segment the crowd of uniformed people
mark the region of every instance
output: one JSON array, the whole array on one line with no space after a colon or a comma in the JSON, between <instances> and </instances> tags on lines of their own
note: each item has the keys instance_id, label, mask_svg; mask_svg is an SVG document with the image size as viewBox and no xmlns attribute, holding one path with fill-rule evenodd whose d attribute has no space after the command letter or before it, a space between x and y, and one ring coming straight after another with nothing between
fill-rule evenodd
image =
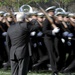
<instances>
[{"instance_id":1,"label":"crowd of uniformed people","mask_svg":"<svg viewBox=\"0 0 75 75\"><path fill-rule=\"evenodd\" d=\"M33 70L37 71L38 70L48 70L53 72L53 75L58 75L58 72L74 72L75 64L75 14L73 13L60 11L61 9L59 11L55 12L56 11L56 7L54 6L47 8L45 11L48 15L52 21L51 23L48 19L48 17L47 19L45 14L44 16L44 13L40 11L38 12L34 11L30 13L26 14L25 14L24 18L25 16L24 22L30 23L30 24L35 26L38 25L39 25L38 29L37 29L33 31L31 31L30 36L30 41L28 46L29 46L30 61L29 64L29 70L33 71ZM2 69L7 70L10 66L10 52L7 47L6 44L6 40L7 32L8 28L9 28L13 25L15 25L15 23L18 23L14 21L13 17L13 15L16 21L16 15L20 13L21 12L13 12L12 15L8 12L7 13L1 12L0 13L0 68L4 68Z\"/></svg>"}]
</instances>

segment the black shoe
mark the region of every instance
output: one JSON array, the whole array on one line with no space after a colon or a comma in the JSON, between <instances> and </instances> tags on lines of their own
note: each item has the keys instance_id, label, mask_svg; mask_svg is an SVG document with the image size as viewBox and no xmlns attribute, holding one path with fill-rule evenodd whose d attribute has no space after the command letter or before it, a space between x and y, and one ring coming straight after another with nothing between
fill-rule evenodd
<instances>
[{"instance_id":1,"label":"black shoe","mask_svg":"<svg viewBox=\"0 0 75 75\"><path fill-rule=\"evenodd\" d=\"M35 65L34 63L32 67L36 67L40 65L42 63L36 63Z\"/></svg>"},{"instance_id":2,"label":"black shoe","mask_svg":"<svg viewBox=\"0 0 75 75\"><path fill-rule=\"evenodd\" d=\"M8 63L3 63L3 70L8 70L10 68L10 64Z\"/></svg>"},{"instance_id":3,"label":"black shoe","mask_svg":"<svg viewBox=\"0 0 75 75\"><path fill-rule=\"evenodd\" d=\"M70 69L68 68L66 68L62 71L65 73L69 73L70 71Z\"/></svg>"},{"instance_id":4,"label":"black shoe","mask_svg":"<svg viewBox=\"0 0 75 75\"><path fill-rule=\"evenodd\" d=\"M51 65L49 64L47 64L48 70L51 71L52 71Z\"/></svg>"},{"instance_id":5,"label":"black shoe","mask_svg":"<svg viewBox=\"0 0 75 75\"><path fill-rule=\"evenodd\" d=\"M33 69L35 67L41 66L39 65L43 62L39 62L37 63L32 65Z\"/></svg>"},{"instance_id":6,"label":"black shoe","mask_svg":"<svg viewBox=\"0 0 75 75\"><path fill-rule=\"evenodd\" d=\"M52 75L58 75L58 73L52 73Z\"/></svg>"},{"instance_id":7,"label":"black shoe","mask_svg":"<svg viewBox=\"0 0 75 75\"><path fill-rule=\"evenodd\" d=\"M63 73L65 72L63 72L65 68L65 67L64 67L58 72Z\"/></svg>"}]
</instances>

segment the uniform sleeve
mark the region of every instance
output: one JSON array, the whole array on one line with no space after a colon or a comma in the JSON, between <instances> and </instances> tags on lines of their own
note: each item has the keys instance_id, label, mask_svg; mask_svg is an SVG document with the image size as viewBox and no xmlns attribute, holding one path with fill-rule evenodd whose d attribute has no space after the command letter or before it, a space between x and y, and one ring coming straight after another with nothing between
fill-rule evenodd
<instances>
[{"instance_id":1,"label":"uniform sleeve","mask_svg":"<svg viewBox=\"0 0 75 75\"><path fill-rule=\"evenodd\" d=\"M40 27L40 26L37 21L33 24L35 25L33 25L30 23L29 22L28 28L30 31L31 32L39 29Z\"/></svg>"},{"instance_id":2,"label":"uniform sleeve","mask_svg":"<svg viewBox=\"0 0 75 75\"><path fill-rule=\"evenodd\" d=\"M52 30L47 29L51 26L47 26L51 24L49 22L46 18L43 23L43 33L48 35L52 35Z\"/></svg>"}]
</instances>

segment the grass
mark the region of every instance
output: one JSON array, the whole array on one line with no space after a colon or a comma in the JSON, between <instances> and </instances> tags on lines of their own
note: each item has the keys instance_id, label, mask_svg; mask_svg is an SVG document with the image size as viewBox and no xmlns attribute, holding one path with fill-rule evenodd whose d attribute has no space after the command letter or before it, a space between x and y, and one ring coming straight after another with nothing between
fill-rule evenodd
<instances>
[{"instance_id":1,"label":"grass","mask_svg":"<svg viewBox=\"0 0 75 75\"><path fill-rule=\"evenodd\" d=\"M41 71L43 72L29 72L28 75L51 75L51 72L45 72ZM0 70L0 75L11 75L10 70L5 71L1 69ZM59 73L59 75L69 75L71 74L65 74ZM75 75L75 73L72 73L71 75Z\"/></svg>"}]
</instances>

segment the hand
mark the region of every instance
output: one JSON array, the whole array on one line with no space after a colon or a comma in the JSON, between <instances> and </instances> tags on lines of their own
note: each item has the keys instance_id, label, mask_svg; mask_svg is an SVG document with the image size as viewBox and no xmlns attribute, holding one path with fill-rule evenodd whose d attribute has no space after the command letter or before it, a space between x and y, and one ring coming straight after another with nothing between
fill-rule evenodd
<instances>
[{"instance_id":1,"label":"hand","mask_svg":"<svg viewBox=\"0 0 75 75\"><path fill-rule=\"evenodd\" d=\"M67 44L69 46L71 46L72 45L70 41L68 41Z\"/></svg>"},{"instance_id":2,"label":"hand","mask_svg":"<svg viewBox=\"0 0 75 75\"><path fill-rule=\"evenodd\" d=\"M3 32L2 35L5 36L7 35L7 32Z\"/></svg>"},{"instance_id":3,"label":"hand","mask_svg":"<svg viewBox=\"0 0 75 75\"><path fill-rule=\"evenodd\" d=\"M65 43L65 39L61 38L62 43Z\"/></svg>"},{"instance_id":4,"label":"hand","mask_svg":"<svg viewBox=\"0 0 75 75\"><path fill-rule=\"evenodd\" d=\"M39 37L43 35L43 33L42 32L38 32L37 35Z\"/></svg>"},{"instance_id":5,"label":"hand","mask_svg":"<svg viewBox=\"0 0 75 75\"><path fill-rule=\"evenodd\" d=\"M73 37L73 33L69 33L68 36L68 37L72 38L70 37Z\"/></svg>"},{"instance_id":6,"label":"hand","mask_svg":"<svg viewBox=\"0 0 75 75\"><path fill-rule=\"evenodd\" d=\"M53 36L54 35L60 31L60 29L58 28L54 28L52 31Z\"/></svg>"},{"instance_id":7,"label":"hand","mask_svg":"<svg viewBox=\"0 0 75 75\"><path fill-rule=\"evenodd\" d=\"M63 34L63 37L68 37L69 32L68 31L64 31L66 32L63 32L62 36Z\"/></svg>"},{"instance_id":8,"label":"hand","mask_svg":"<svg viewBox=\"0 0 75 75\"><path fill-rule=\"evenodd\" d=\"M36 32L34 31L30 33L31 36L35 36Z\"/></svg>"}]
</instances>

